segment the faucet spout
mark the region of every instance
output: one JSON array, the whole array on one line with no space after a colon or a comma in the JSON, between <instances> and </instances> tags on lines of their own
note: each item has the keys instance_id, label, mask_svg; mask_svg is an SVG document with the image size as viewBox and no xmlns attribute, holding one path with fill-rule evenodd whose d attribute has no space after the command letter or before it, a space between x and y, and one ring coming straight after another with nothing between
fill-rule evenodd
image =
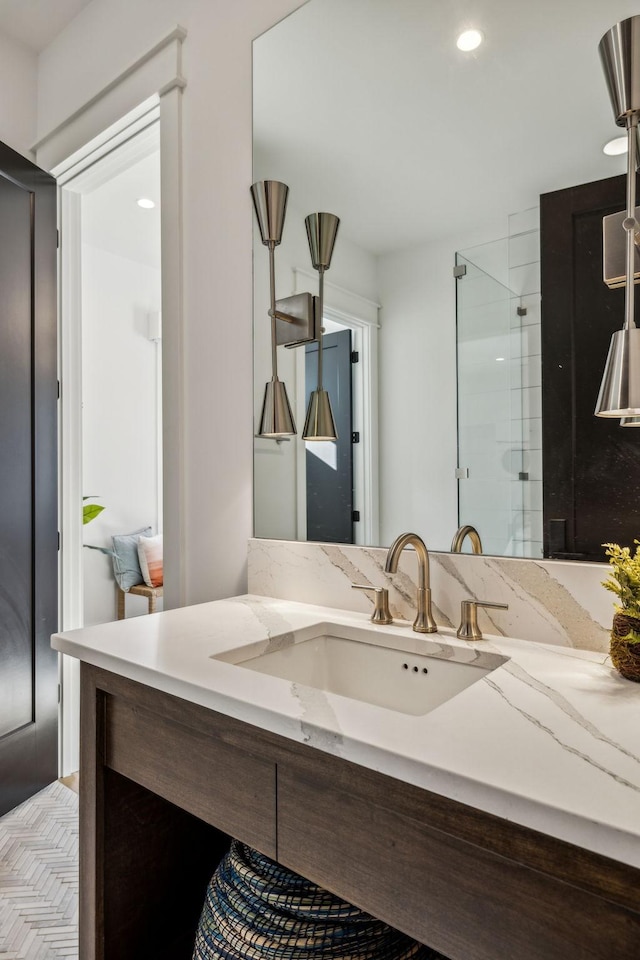
<instances>
[{"instance_id":1,"label":"faucet spout","mask_svg":"<svg viewBox=\"0 0 640 960\"><path fill-rule=\"evenodd\" d=\"M451 548L451 553L461 553L464 540L468 536L471 543L473 553L478 555L482 554L483 550L479 532L471 525L467 524L459 527L454 536L452 541Z\"/></svg>"},{"instance_id":2,"label":"faucet spout","mask_svg":"<svg viewBox=\"0 0 640 960\"><path fill-rule=\"evenodd\" d=\"M397 572L399 557L406 546L413 546L417 555L418 569L417 614L413 626L413 631L421 633L433 633L437 631L437 626L432 614L431 599L429 555L426 545L419 535L412 533L407 533L399 536L388 550L385 566L385 572L393 575Z\"/></svg>"}]
</instances>

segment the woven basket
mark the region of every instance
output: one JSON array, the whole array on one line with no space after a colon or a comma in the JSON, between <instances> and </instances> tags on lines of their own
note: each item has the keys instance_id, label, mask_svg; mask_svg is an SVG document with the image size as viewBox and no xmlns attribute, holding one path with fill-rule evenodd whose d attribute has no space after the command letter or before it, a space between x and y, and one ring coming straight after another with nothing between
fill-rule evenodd
<instances>
[{"instance_id":1,"label":"woven basket","mask_svg":"<svg viewBox=\"0 0 640 960\"><path fill-rule=\"evenodd\" d=\"M446 960L442 955L413 940L252 849L234 840L228 853L220 863L209 885L196 936L193 960Z\"/></svg>"},{"instance_id":2,"label":"woven basket","mask_svg":"<svg viewBox=\"0 0 640 960\"><path fill-rule=\"evenodd\" d=\"M627 639L632 633L640 636L640 620L622 613L615 613L611 634L610 653L612 662L620 674L625 678L640 683L640 643L631 642Z\"/></svg>"}]
</instances>

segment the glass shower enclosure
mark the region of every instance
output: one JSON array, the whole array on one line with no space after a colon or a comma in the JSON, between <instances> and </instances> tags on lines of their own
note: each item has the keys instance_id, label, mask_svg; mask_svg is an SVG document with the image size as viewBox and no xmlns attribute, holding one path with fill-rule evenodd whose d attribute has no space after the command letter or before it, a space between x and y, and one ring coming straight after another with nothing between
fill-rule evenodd
<instances>
[{"instance_id":1,"label":"glass shower enclosure","mask_svg":"<svg viewBox=\"0 0 640 960\"><path fill-rule=\"evenodd\" d=\"M480 532L484 553L499 556L542 556L541 411L539 407L540 382L539 293L524 295L515 292L478 264L495 264L504 281L511 276L508 267L499 270L500 262L508 264L509 240L503 240L474 251L456 254L458 417L458 500L459 524L471 524Z\"/></svg>"}]
</instances>

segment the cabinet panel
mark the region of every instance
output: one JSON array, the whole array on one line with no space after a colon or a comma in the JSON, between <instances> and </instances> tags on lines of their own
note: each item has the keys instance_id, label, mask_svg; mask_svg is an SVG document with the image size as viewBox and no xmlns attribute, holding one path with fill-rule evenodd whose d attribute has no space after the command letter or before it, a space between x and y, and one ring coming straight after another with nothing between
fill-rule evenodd
<instances>
[{"instance_id":1,"label":"cabinet panel","mask_svg":"<svg viewBox=\"0 0 640 960\"><path fill-rule=\"evenodd\" d=\"M291 868L455 960L494 960L516 957L520 960L603 960L634 955L640 935L640 916L590 893L431 827L428 822L407 817L335 788L331 781L320 776L301 775L293 767L283 766L278 769L278 861Z\"/></svg>"},{"instance_id":2,"label":"cabinet panel","mask_svg":"<svg viewBox=\"0 0 640 960\"><path fill-rule=\"evenodd\" d=\"M104 931L98 955L102 960L191 960L196 928L210 877L229 847L229 838L204 822L111 770L105 770L105 830L108 840L104 850L104 882L103 889ZM86 953L80 952L80 958L86 960Z\"/></svg>"},{"instance_id":3,"label":"cabinet panel","mask_svg":"<svg viewBox=\"0 0 640 960\"><path fill-rule=\"evenodd\" d=\"M250 844L269 856L276 856L275 763L252 755L215 737L182 725L116 696L107 696L106 701L106 766L125 776L231 836Z\"/></svg>"},{"instance_id":4,"label":"cabinet panel","mask_svg":"<svg viewBox=\"0 0 640 960\"><path fill-rule=\"evenodd\" d=\"M454 960L606 960L635 957L640 936L640 897L637 870L346 761L129 680L82 665L81 957L85 960L127 960L149 936L148 914L142 909L156 877L160 893L172 900L171 882L179 883L185 869L201 889L184 897L172 943L156 955L186 960L206 876L217 862L229 834L240 839ZM185 821L178 807L218 829Z\"/></svg>"}]
</instances>

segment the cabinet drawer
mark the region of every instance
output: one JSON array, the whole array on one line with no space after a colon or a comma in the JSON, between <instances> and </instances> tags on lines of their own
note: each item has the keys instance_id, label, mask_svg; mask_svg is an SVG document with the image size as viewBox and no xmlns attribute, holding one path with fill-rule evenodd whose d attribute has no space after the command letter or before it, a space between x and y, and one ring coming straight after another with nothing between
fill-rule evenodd
<instances>
[{"instance_id":1,"label":"cabinet drawer","mask_svg":"<svg viewBox=\"0 0 640 960\"><path fill-rule=\"evenodd\" d=\"M370 799L336 789L329 778L307 772L301 774L292 767L278 766L278 861L455 960L602 960L633 956L640 938L640 915L591 893L428 825L428 805L420 821L373 804Z\"/></svg>"},{"instance_id":2,"label":"cabinet drawer","mask_svg":"<svg viewBox=\"0 0 640 960\"><path fill-rule=\"evenodd\" d=\"M255 847L268 856L276 857L275 801L275 764L216 738L215 733L208 733L185 726L114 695L106 697L106 762L107 766L231 836ZM247 734L247 747L252 744Z\"/></svg>"}]
</instances>

